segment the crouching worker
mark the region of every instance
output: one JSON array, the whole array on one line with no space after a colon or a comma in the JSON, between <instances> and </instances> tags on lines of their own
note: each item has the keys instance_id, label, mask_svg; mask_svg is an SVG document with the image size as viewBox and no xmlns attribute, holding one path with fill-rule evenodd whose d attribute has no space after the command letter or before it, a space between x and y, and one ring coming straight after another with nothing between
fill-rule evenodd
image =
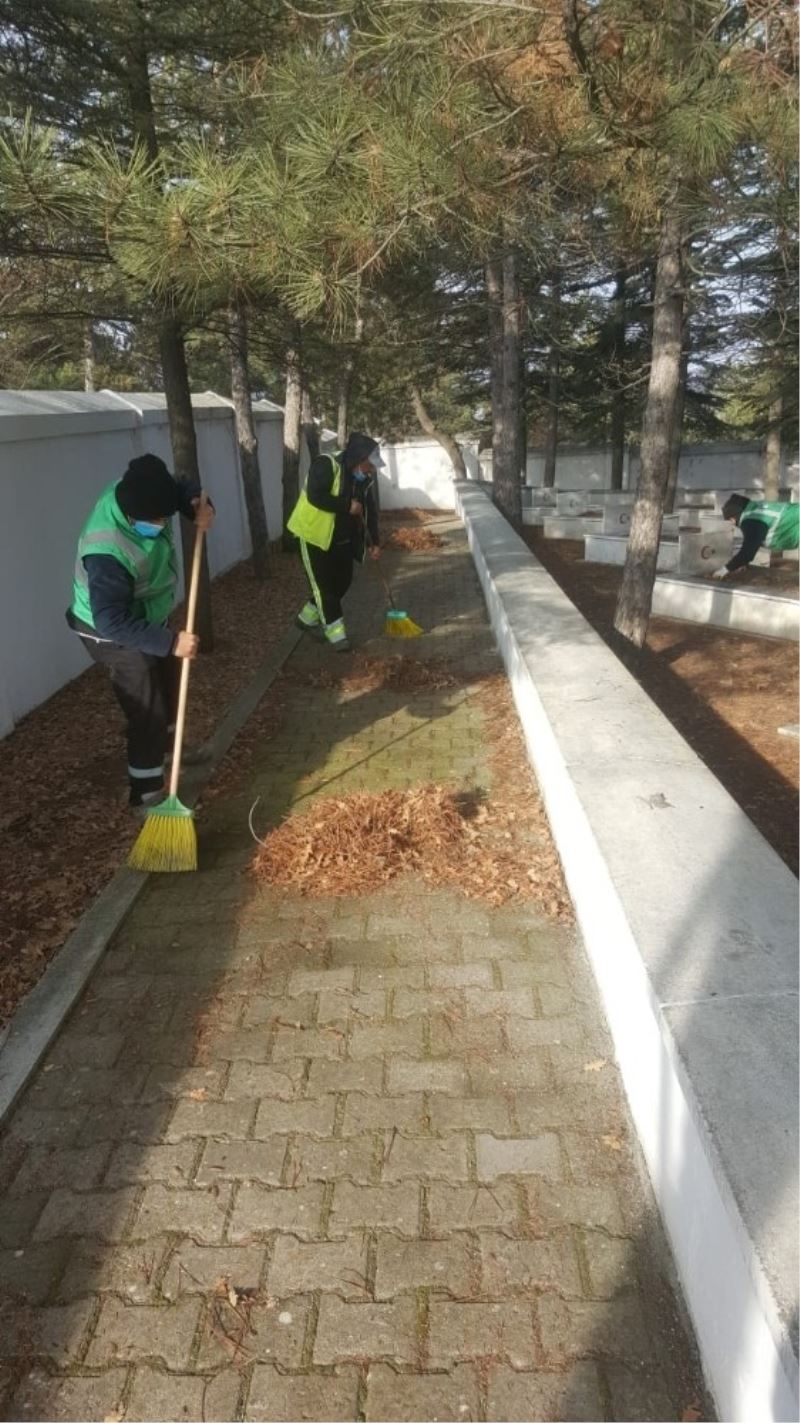
<instances>
[{"instance_id":1,"label":"crouching worker","mask_svg":"<svg viewBox=\"0 0 800 1423\"><path fill-rule=\"evenodd\" d=\"M722 508L722 517L741 529L743 540L740 550L724 565L713 573L714 579L723 579L729 574L749 565L761 547L780 552L797 549L800 538L800 504L759 500L752 501L741 495L732 494Z\"/></svg>"},{"instance_id":2,"label":"crouching worker","mask_svg":"<svg viewBox=\"0 0 800 1423\"><path fill-rule=\"evenodd\" d=\"M311 464L305 486L288 521L288 529L297 536L311 595L298 616L298 624L303 630L322 634L329 645L337 651L347 651L350 646L343 617L342 600L352 581L354 561L363 562L365 555L365 524L373 559L379 556L378 517L374 486L378 469L384 466L376 441L366 434L353 432L342 453L318 456Z\"/></svg>"},{"instance_id":3,"label":"crouching worker","mask_svg":"<svg viewBox=\"0 0 800 1423\"><path fill-rule=\"evenodd\" d=\"M177 583L177 562L170 519L180 511L207 531L215 519L212 505L200 506L199 491L176 481L160 458L148 454L132 460L121 480L109 486L97 501L79 537L75 567L72 602L67 614L68 624L81 639L92 660L108 668L114 693L126 719L130 807L139 815L163 797L165 764L174 723L179 677L179 659L196 657L199 638L184 631L175 633L166 624L174 602Z\"/></svg>"}]
</instances>

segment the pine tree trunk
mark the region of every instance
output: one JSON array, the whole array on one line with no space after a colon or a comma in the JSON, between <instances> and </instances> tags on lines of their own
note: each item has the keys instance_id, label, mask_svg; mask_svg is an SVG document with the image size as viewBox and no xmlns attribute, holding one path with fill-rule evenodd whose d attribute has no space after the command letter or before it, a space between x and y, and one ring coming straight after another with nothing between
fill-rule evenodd
<instances>
[{"instance_id":1,"label":"pine tree trunk","mask_svg":"<svg viewBox=\"0 0 800 1423\"><path fill-rule=\"evenodd\" d=\"M271 577L268 528L258 454L258 442L253 411L249 377L247 316L241 300L234 293L229 304L229 319L231 386L240 469L251 540L253 573L258 581Z\"/></svg>"},{"instance_id":2,"label":"pine tree trunk","mask_svg":"<svg viewBox=\"0 0 800 1423\"><path fill-rule=\"evenodd\" d=\"M313 415L312 401L310 391L303 381L301 400L301 418L302 432L309 452L309 456L312 461L319 456L320 450L319 433Z\"/></svg>"},{"instance_id":3,"label":"pine tree trunk","mask_svg":"<svg viewBox=\"0 0 800 1423\"><path fill-rule=\"evenodd\" d=\"M641 449L641 472L632 515L627 555L614 623L616 631L636 648L641 648L645 642L650 615L669 466L671 441L679 392L684 301L680 221L675 205L667 204L662 219L655 288L651 361L647 399L644 413Z\"/></svg>"},{"instance_id":4,"label":"pine tree trunk","mask_svg":"<svg viewBox=\"0 0 800 1423\"><path fill-rule=\"evenodd\" d=\"M688 351L684 349L681 356L679 385L673 420L673 425L670 434L670 449L668 481L664 504L664 512L673 513L676 498L680 460L683 438L683 426L688 368Z\"/></svg>"},{"instance_id":5,"label":"pine tree trunk","mask_svg":"<svg viewBox=\"0 0 800 1423\"><path fill-rule=\"evenodd\" d=\"M286 525L296 503L299 493L300 446L302 425L302 384L299 350L291 347L287 353L286 386L284 411L282 491L283 497L283 548L288 551L295 546L293 537L287 529Z\"/></svg>"},{"instance_id":6,"label":"pine tree trunk","mask_svg":"<svg viewBox=\"0 0 800 1423\"><path fill-rule=\"evenodd\" d=\"M486 282L489 348L490 380L490 396L492 416L492 479L494 485L501 478L504 455L504 446L502 436L503 410L502 396L503 390L503 318L502 314L503 278L501 263L494 257L486 263Z\"/></svg>"},{"instance_id":7,"label":"pine tree trunk","mask_svg":"<svg viewBox=\"0 0 800 1423\"><path fill-rule=\"evenodd\" d=\"M521 317L517 255L509 248L503 258L503 433L507 449L506 464L506 478L499 495L500 505L507 518L514 524L521 524L521 481L523 476L519 445L520 363Z\"/></svg>"},{"instance_id":8,"label":"pine tree trunk","mask_svg":"<svg viewBox=\"0 0 800 1423\"><path fill-rule=\"evenodd\" d=\"M201 481L183 334L168 294L158 326L159 353L165 394L175 477L180 480L199 485ZM159 148L152 97L144 16L137 6L138 29L131 42L127 57L128 92L133 133L146 152L151 164L158 160ZM207 540L204 541L195 625L202 652L213 651L213 632ZM194 533L191 522L182 517L180 523L185 589L191 566L194 543Z\"/></svg>"},{"instance_id":9,"label":"pine tree trunk","mask_svg":"<svg viewBox=\"0 0 800 1423\"><path fill-rule=\"evenodd\" d=\"M554 275L552 286L551 317L551 342L548 355L548 384L543 482L545 488L555 487L558 437L560 390L560 310L561 306L560 283L560 273Z\"/></svg>"},{"instance_id":10,"label":"pine tree trunk","mask_svg":"<svg viewBox=\"0 0 800 1423\"><path fill-rule=\"evenodd\" d=\"M95 367L95 351L94 328L93 324L90 320L84 329L83 352L84 386L84 392L91 393L96 390Z\"/></svg>"},{"instance_id":11,"label":"pine tree trunk","mask_svg":"<svg viewBox=\"0 0 800 1423\"><path fill-rule=\"evenodd\" d=\"M626 420L625 369L626 343L626 296L627 273L624 266L616 271L613 305L614 338L613 343L613 373L614 385L612 395L610 428L611 462L610 482L612 490L622 490L624 473Z\"/></svg>"},{"instance_id":12,"label":"pine tree trunk","mask_svg":"<svg viewBox=\"0 0 800 1423\"><path fill-rule=\"evenodd\" d=\"M770 404L768 416L768 428L763 470L764 497L768 500L777 501L780 495L781 448L783 403L781 395L777 395Z\"/></svg>"},{"instance_id":13,"label":"pine tree trunk","mask_svg":"<svg viewBox=\"0 0 800 1423\"><path fill-rule=\"evenodd\" d=\"M412 386L410 390L416 418L422 430L441 445L448 455L451 461L455 478L467 479L467 471L462 452L456 440L436 426L423 401L421 393L416 386Z\"/></svg>"},{"instance_id":14,"label":"pine tree trunk","mask_svg":"<svg viewBox=\"0 0 800 1423\"><path fill-rule=\"evenodd\" d=\"M339 388L337 412L337 443L340 450L344 448L348 435L349 409L357 364L358 350L363 338L363 317L359 314L355 318L354 341L354 348L349 352L345 361Z\"/></svg>"}]
</instances>

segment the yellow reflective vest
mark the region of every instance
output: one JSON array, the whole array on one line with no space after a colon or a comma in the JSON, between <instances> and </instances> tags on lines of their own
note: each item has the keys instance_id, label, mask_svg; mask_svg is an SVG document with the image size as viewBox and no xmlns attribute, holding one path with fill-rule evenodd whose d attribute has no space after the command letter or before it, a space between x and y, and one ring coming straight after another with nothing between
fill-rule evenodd
<instances>
[{"instance_id":1,"label":"yellow reflective vest","mask_svg":"<svg viewBox=\"0 0 800 1423\"><path fill-rule=\"evenodd\" d=\"M302 540L326 551L330 549L333 538L336 515L332 512L320 509L311 503L304 488L287 523L288 530ZM331 492L334 497L341 493L342 479L342 467L338 456L328 455L334 471Z\"/></svg>"}]
</instances>

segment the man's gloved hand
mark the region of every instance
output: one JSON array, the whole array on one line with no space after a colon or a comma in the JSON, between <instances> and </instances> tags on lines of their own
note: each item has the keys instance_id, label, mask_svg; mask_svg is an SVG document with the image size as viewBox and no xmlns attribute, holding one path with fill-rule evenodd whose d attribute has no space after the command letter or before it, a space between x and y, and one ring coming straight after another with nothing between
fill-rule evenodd
<instances>
[{"instance_id":1,"label":"man's gloved hand","mask_svg":"<svg viewBox=\"0 0 800 1423\"><path fill-rule=\"evenodd\" d=\"M712 573L712 577L717 580L721 580L727 577L729 571L726 565L723 565Z\"/></svg>"}]
</instances>

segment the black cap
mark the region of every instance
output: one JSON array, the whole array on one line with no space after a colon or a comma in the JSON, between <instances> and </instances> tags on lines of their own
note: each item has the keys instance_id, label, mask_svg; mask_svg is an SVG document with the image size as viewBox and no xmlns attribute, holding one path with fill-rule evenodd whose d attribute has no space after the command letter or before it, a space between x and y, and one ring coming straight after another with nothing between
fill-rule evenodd
<instances>
[{"instance_id":1,"label":"black cap","mask_svg":"<svg viewBox=\"0 0 800 1423\"><path fill-rule=\"evenodd\" d=\"M722 515L724 519L729 520L733 519L738 523L741 516L749 501L746 497L738 494L731 494L722 508Z\"/></svg>"},{"instance_id":2,"label":"black cap","mask_svg":"<svg viewBox=\"0 0 800 1423\"><path fill-rule=\"evenodd\" d=\"M171 517L179 508L179 491L175 480L161 459L153 454L146 454L131 461L123 477L116 487L116 498L121 511L128 517L134 519L151 519Z\"/></svg>"},{"instance_id":3,"label":"black cap","mask_svg":"<svg viewBox=\"0 0 800 1423\"><path fill-rule=\"evenodd\" d=\"M347 468L352 469L356 467L369 457L378 447L378 441L363 432L352 432L349 437L343 453L344 464Z\"/></svg>"}]
</instances>

